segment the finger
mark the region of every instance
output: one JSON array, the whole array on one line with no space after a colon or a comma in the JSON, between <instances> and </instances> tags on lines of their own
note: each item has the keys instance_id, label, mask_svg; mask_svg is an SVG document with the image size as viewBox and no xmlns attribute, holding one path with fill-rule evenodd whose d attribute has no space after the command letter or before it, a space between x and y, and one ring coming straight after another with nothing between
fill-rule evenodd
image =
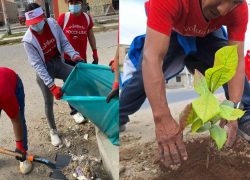
<instances>
[{"instance_id":1,"label":"finger","mask_svg":"<svg viewBox=\"0 0 250 180\"><path fill-rule=\"evenodd\" d=\"M221 120L219 124L220 127L223 128L224 128L224 127L227 123L227 121L223 120Z\"/></svg>"},{"instance_id":2,"label":"finger","mask_svg":"<svg viewBox=\"0 0 250 180\"><path fill-rule=\"evenodd\" d=\"M176 140L176 144L179 151L182 159L185 160L187 160L188 157L185 145L180 135L179 135Z\"/></svg>"},{"instance_id":3,"label":"finger","mask_svg":"<svg viewBox=\"0 0 250 180\"><path fill-rule=\"evenodd\" d=\"M181 162L180 158L176 145L174 143L170 143L172 144L169 144L169 148L172 159L175 165L176 164L181 164Z\"/></svg>"},{"instance_id":4,"label":"finger","mask_svg":"<svg viewBox=\"0 0 250 180\"><path fill-rule=\"evenodd\" d=\"M169 149L168 144L164 144L163 148L164 150L164 155L162 159L161 158L161 163L166 167L170 167L173 163L171 158Z\"/></svg>"},{"instance_id":5,"label":"finger","mask_svg":"<svg viewBox=\"0 0 250 180\"><path fill-rule=\"evenodd\" d=\"M234 143L236 140L237 132L236 134L236 129L233 128L235 127L230 127L229 125L228 130L228 135L227 133L228 137L225 145L227 147L232 147Z\"/></svg>"}]
</instances>

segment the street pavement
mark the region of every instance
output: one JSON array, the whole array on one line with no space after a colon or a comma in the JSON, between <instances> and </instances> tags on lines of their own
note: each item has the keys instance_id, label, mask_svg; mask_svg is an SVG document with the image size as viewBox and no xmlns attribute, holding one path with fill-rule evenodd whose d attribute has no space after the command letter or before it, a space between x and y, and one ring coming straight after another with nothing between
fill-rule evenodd
<instances>
[{"instance_id":1,"label":"street pavement","mask_svg":"<svg viewBox=\"0 0 250 180\"><path fill-rule=\"evenodd\" d=\"M11 68L17 72L21 78L23 82L26 96L26 116L30 145L31 143L30 150L32 152L38 152L37 148L39 148L39 142L32 141L34 134L33 132L35 131L34 127L36 124L36 118L44 116L44 104L41 92L36 82L35 77L35 73L33 69L27 61L27 57L22 44L15 44L17 45L5 46L0 46L0 66ZM109 31L95 34L99 56L99 62L104 65L108 65L110 60L114 57L116 51L117 41L117 31ZM32 174L28 176L21 176L18 172L18 165L17 161L10 157L4 156L0 154L0 179L9 180L29 179L27 180L40 179ZM11 122L4 112L0 118L0 146L11 149L15 149L15 144L13 131ZM88 61L92 63L92 52L90 47L88 47ZM56 83L58 85L62 84L62 81L57 80ZM45 125L45 129L48 124ZM43 130L47 132L47 129ZM42 140L45 137L41 137Z\"/></svg>"}]
</instances>

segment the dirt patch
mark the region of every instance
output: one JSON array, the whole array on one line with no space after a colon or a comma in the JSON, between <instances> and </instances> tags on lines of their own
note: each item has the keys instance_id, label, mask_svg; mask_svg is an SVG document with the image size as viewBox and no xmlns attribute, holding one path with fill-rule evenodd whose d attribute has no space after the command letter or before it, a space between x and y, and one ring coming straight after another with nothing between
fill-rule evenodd
<instances>
[{"instance_id":1,"label":"dirt patch","mask_svg":"<svg viewBox=\"0 0 250 180\"><path fill-rule=\"evenodd\" d=\"M50 143L49 129L47 127L47 121L45 117L37 117L37 121L36 125L32 128L33 136L31 142L31 146L40 144L38 148L39 149L38 154L49 159L50 160L54 160L56 153L61 154L70 155L72 158L72 162L68 166L63 169L63 172L69 180L73 179L77 179L73 175L76 171L77 167L83 174L83 175L89 179L93 179L100 178L105 180L108 176L104 169L99 152L96 138L95 133L95 127L91 122L87 122L82 124L76 124L73 119L69 114L69 108L67 104L62 102L56 102L54 106L55 108L55 114L56 124L61 137L64 143L63 147L54 148ZM44 176L44 178L49 179L48 176L50 170L44 166L36 163L33 174L34 173Z\"/></svg>"},{"instance_id":2,"label":"dirt patch","mask_svg":"<svg viewBox=\"0 0 250 180\"><path fill-rule=\"evenodd\" d=\"M186 144L189 157L187 161L183 162L181 166L178 170L172 170L161 167L157 162L158 148L156 142L150 142L143 144L139 144L135 142L129 144L121 138L122 144L120 151L120 179L153 179L157 180L161 179L176 180L199 180L203 179L210 180L245 180L250 179L250 144L242 139L238 139L233 148L228 150L217 151L214 147L208 148L209 141L207 137L201 137L187 141ZM208 168L206 167L208 150L209 148L209 164Z\"/></svg>"}]
</instances>

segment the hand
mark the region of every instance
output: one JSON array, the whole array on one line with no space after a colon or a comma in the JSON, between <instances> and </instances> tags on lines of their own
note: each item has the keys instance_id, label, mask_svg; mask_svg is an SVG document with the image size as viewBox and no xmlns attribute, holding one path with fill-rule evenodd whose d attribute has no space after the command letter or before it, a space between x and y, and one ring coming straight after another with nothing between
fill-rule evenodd
<instances>
[{"instance_id":1,"label":"hand","mask_svg":"<svg viewBox=\"0 0 250 180\"><path fill-rule=\"evenodd\" d=\"M112 72L115 72L115 61L113 60L111 60L109 64L109 65L111 68Z\"/></svg>"},{"instance_id":2,"label":"hand","mask_svg":"<svg viewBox=\"0 0 250 180\"><path fill-rule=\"evenodd\" d=\"M61 92L61 87L56 87L58 86L54 85L53 86L49 88L52 94L54 95L57 100L60 100L63 95L62 90Z\"/></svg>"},{"instance_id":3,"label":"hand","mask_svg":"<svg viewBox=\"0 0 250 180\"><path fill-rule=\"evenodd\" d=\"M223 128L227 131L227 140L225 146L226 147L232 147L234 143L236 140L238 127L238 123L236 119L236 121L231 121L221 120L220 125Z\"/></svg>"},{"instance_id":4,"label":"hand","mask_svg":"<svg viewBox=\"0 0 250 180\"><path fill-rule=\"evenodd\" d=\"M77 55L74 55L72 61L74 61L76 64L80 62L85 63L86 63L86 59L85 61L81 56Z\"/></svg>"},{"instance_id":5,"label":"hand","mask_svg":"<svg viewBox=\"0 0 250 180\"><path fill-rule=\"evenodd\" d=\"M108 95L106 99L106 102L109 103L111 99L113 99L115 97L119 97L119 83L118 82L114 82L113 87L111 91Z\"/></svg>"},{"instance_id":6,"label":"hand","mask_svg":"<svg viewBox=\"0 0 250 180\"><path fill-rule=\"evenodd\" d=\"M171 115L167 117L166 116L155 120L155 124L156 138L158 143L160 154L160 162L166 167L170 167L173 165L180 165L181 163L181 159L186 160L187 160L187 152L184 143L182 139L182 135L179 126L176 122Z\"/></svg>"},{"instance_id":7,"label":"hand","mask_svg":"<svg viewBox=\"0 0 250 180\"><path fill-rule=\"evenodd\" d=\"M98 64L99 60L98 56L97 49L94 49L93 52L93 56L94 62L93 60L92 64Z\"/></svg>"},{"instance_id":8,"label":"hand","mask_svg":"<svg viewBox=\"0 0 250 180\"><path fill-rule=\"evenodd\" d=\"M23 141L16 141L16 147L15 152L20 154L21 155L23 156L21 157L16 156L16 160L18 160L22 162L26 160L26 157L27 153L23 146Z\"/></svg>"}]
</instances>

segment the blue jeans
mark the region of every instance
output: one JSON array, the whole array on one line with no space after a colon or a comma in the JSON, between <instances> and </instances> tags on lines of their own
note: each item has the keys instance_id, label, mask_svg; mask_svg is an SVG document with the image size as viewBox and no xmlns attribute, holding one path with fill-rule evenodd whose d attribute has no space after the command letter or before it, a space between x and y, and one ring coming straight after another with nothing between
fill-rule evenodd
<instances>
[{"instance_id":1,"label":"blue jeans","mask_svg":"<svg viewBox=\"0 0 250 180\"><path fill-rule=\"evenodd\" d=\"M206 35L208 36L202 38L198 37L196 38L197 52L190 56L186 56L184 51L180 45L177 40L177 34L173 32L171 35L169 48L164 60L162 69L166 80L173 78L181 72L186 65L191 72L195 69L197 69L201 72L204 73L206 69L207 69L213 66L215 53L218 49L228 45L228 41L223 31L221 29ZM121 92L120 97L120 125L126 124L129 120L128 116L134 113L139 110L146 98L143 81L142 72L142 67L141 67L143 51L142 50L137 70L133 74L132 78L127 81L124 85ZM241 123L250 120L250 87L246 79L242 101L247 112L244 115L238 122ZM225 95L228 99L228 92L227 85L224 85Z\"/></svg>"},{"instance_id":2,"label":"blue jeans","mask_svg":"<svg viewBox=\"0 0 250 180\"><path fill-rule=\"evenodd\" d=\"M19 105L19 109L21 117L22 122L20 123L22 123L23 135L23 145L26 151L27 149L28 151L27 135L27 129L25 117L25 95L22 81L21 80L19 77L20 76L17 76L17 80L16 95Z\"/></svg>"}]
</instances>

